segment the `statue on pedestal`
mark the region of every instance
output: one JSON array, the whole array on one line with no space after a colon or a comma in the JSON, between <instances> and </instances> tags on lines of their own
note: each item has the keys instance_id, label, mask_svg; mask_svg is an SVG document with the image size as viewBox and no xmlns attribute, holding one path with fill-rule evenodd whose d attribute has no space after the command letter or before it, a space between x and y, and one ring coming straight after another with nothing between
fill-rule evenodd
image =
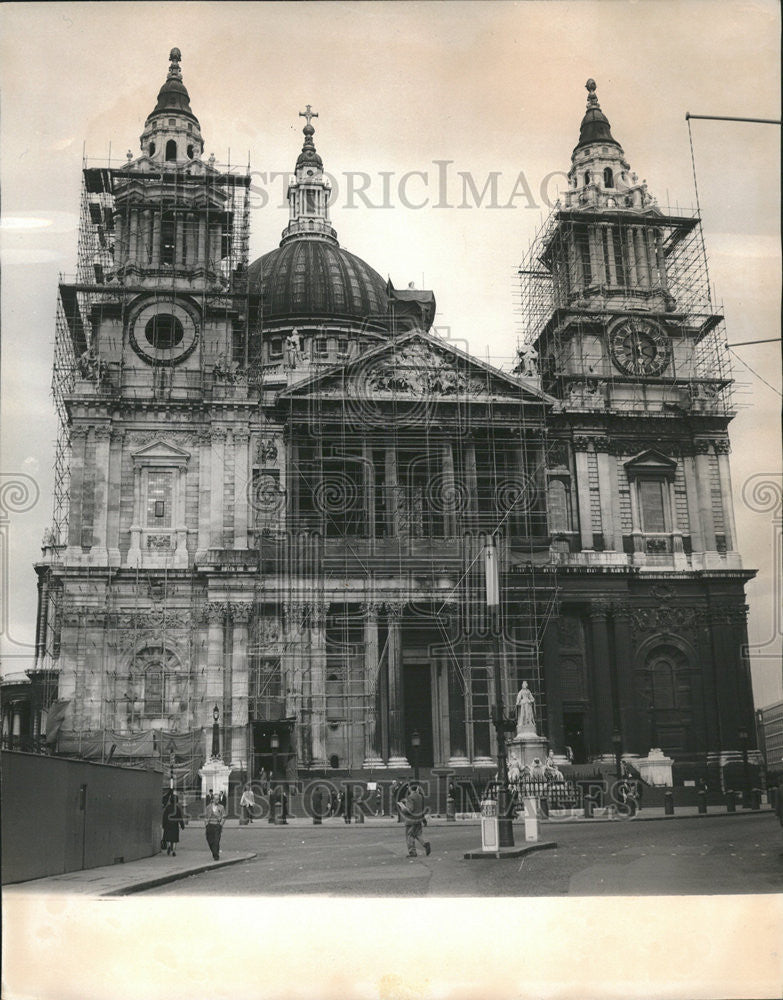
<instances>
[{"instance_id":1,"label":"statue on pedestal","mask_svg":"<svg viewBox=\"0 0 783 1000\"><path fill-rule=\"evenodd\" d=\"M529 689L527 681L523 681L516 698L516 705L518 713L517 718L517 735L525 731L535 733L535 717L534 713L535 701L532 691Z\"/></svg>"}]
</instances>

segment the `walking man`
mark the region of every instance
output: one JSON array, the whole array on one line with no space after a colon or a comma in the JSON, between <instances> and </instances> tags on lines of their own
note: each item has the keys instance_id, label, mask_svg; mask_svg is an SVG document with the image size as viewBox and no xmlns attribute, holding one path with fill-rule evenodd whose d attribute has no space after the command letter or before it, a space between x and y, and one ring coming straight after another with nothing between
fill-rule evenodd
<instances>
[{"instance_id":1,"label":"walking man","mask_svg":"<svg viewBox=\"0 0 783 1000\"><path fill-rule=\"evenodd\" d=\"M406 795L399 803L398 808L404 822L406 843L409 858L417 858L416 841L422 846L427 856L431 854L431 846L429 842L422 839L422 829L426 821L424 803L420 787L417 783L412 783L409 787Z\"/></svg>"},{"instance_id":2,"label":"walking man","mask_svg":"<svg viewBox=\"0 0 783 1000\"><path fill-rule=\"evenodd\" d=\"M206 807L205 818L206 838L214 860L218 860L222 828L225 821L225 810L217 795L213 795Z\"/></svg>"}]
</instances>

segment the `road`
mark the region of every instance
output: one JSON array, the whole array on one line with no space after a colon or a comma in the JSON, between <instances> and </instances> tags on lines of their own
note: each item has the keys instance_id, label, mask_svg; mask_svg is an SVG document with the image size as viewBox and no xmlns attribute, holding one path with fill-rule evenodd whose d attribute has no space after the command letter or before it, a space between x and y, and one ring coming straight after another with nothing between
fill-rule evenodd
<instances>
[{"instance_id":1,"label":"road","mask_svg":"<svg viewBox=\"0 0 783 1000\"><path fill-rule=\"evenodd\" d=\"M144 896L307 894L342 896L558 896L777 893L783 889L783 831L772 813L727 817L580 823L541 823L540 841L556 841L559 847L515 859L463 861L463 852L480 848L480 831L478 825L432 824L425 831L433 846L431 857L407 858L402 827L396 824L347 826L334 819L319 826L295 825L280 827L262 823L243 828L227 828L223 835L223 848L257 851L257 858L228 868L207 872L145 892ZM181 850L207 852L203 828L194 822L184 831ZM522 844L523 828L515 826L516 844Z\"/></svg>"}]
</instances>

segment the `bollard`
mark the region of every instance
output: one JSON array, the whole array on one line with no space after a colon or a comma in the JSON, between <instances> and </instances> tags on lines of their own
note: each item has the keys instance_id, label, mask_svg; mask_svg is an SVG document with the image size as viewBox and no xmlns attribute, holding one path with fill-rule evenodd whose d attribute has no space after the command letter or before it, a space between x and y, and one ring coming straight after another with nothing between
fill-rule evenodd
<instances>
[{"instance_id":1,"label":"bollard","mask_svg":"<svg viewBox=\"0 0 783 1000\"><path fill-rule=\"evenodd\" d=\"M595 801L593 797L589 795L585 795L583 800L584 810L584 818L589 819L593 819L593 810L595 805Z\"/></svg>"},{"instance_id":2,"label":"bollard","mask_svg":"<svg viewBox=\"0 0 783 1000\"><path fill-rule=\"evenodd\" d=\"M357 824L363 824L365 821L365 817L364 812L358 805L354 807L354 819Z\"/></svg>"},{"instance_id":3,"label":"bollard","mask_svg":"<svg viewBox=\"0 0 783 1000\"><path fill-rule=\"evenodd\" d=\"M270 792L269 799L269 812L267 820L268 824L275 824L276 803L273 795Z\"/></svg>"},{"instance_id":4,"label":"bollard","mask_svg":"<svg viewBox=\"0 0 783 1000\"><path fill-rule=\"evenodd\" d=\"M456 822L456 805L453 796L448 796L446 803L446 820L449 822Z\"/></svg>"},{"instance_id":5,"label":"bollard","mask_svg":"<svg viewBox=\"0 0 783 1000\"><path fill-rule=\"evenodd\" d=\"M664 796L664 801L665 815L669 816L674 814L674 807L673 792L667 791Z\"/></svg>"},{"instance_id":6,"label":"bollard","mask_svg":"<svg viewBox=\"0 0 783 1000\"><path fill-rule=\"evenodd\" d=\"M751 808L754 810L760 810L761 806L761 790L757 788L754 788L751 793Z\"/></svg>"},{"instance_id":7,"label":"bollard","mask_svg":"<svg viewBox=\"0 0 783 1000\"><path fill-rule=\"evenodd\" d=\"M707 813L706 791L700 790L697 794L698 814L703 815Z\"/></svg>"},{"instance_id":8,"label":"bollard","mask_svg":"<svg viewBox=\"0 0 783 1000\"><path fill-rule=\"evenodd\" d=\"M725 794L725 801L728 814L729 813L736 813L736 801L735 792L732 790L727 790Z\"/></svg>"}]
</instances>

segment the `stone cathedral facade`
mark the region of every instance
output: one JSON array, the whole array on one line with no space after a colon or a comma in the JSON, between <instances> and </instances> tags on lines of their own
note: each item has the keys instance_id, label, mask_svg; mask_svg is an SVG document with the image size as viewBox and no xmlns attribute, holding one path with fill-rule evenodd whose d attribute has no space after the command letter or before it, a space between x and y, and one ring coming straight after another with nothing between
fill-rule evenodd
<instances>
[{"instance_id":1,"label":"stone cathedral facade","mask_svg":"<svg viewBox=\"0 0 783 1000\"><path fill-rule=\"evenodd\" d=\"M395 286L339 244L310 107L288 192L289 220L278 247L249 262L249 172L208 160L175 50L155 107L144 123L139 153L121 166L85 166L78 274L61 285L54 381L63 426L56 462L55 516L38 565L37 690L28 727L57 750L97 758L169 761L186 784L205 757L215 707L219 712L224 760L252 777L263 767L387 772L410 767L494 768L493 666L497 658L507 714L523 680L535 694L537 728L562 760L593 761L617 750L644 757L652 746L693 767L718 767L738 753L737 731L754 719L745 638L744 572L736 548L729 471L730 375L720 370L722 319L711 307L698 219L666 214L632 173L591 88L566 195L537 239L524 266L527 342L513 375L470 357L435 332L433 293ZM482 553L492 538L500 566L500 629L487 618Z\"/></svg>"}]
</instances>

